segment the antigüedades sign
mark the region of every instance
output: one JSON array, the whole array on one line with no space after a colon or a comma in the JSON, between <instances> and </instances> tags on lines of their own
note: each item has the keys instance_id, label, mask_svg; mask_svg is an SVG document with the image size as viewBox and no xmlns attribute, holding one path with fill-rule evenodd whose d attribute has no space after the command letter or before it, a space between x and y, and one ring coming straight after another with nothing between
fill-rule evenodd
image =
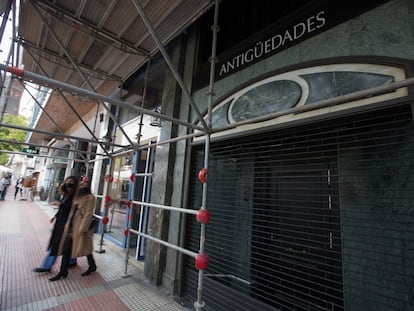
<instances>
[{"instance_id":1,"label":"antig\u00fcedades sign","mask_svg":"<svg viewBox=\"0 0 414 311\"><path fill-rule=\"evenodd\" d=\"M349 1L319 1L317 5L305 11L293 12L292 17L288 16L281 22L275 24L264 32L259 34L253 39L245 42L241 45L218 56L215 72L217 81L257 62L282 51L314 36L326 30L346 21L388 1L370 0L363 1L351 0ZM196 79L195 84L201 87L209 82L205 78L209 76L207 66L202 66Z\"/></svg>"},{"instance_id":2,"label":"antig\u00fcedades sign","mask_svg":"<svg viewBox=\"0 0 414 311\"><path fill-rule=\"evenodd\" d=\"M309 38L312 34L318 30L324 31L323 30L327 23L325 11L321 10L314 15L310 16L303 21L297 23L286 29L284 29L269 38L265 38L255 43L254 45L243 52L222 63L221 63L218 74L221 77L228 74L237 69L266 57L295 44L301 39Z\"/></svg>"}]
</instances>

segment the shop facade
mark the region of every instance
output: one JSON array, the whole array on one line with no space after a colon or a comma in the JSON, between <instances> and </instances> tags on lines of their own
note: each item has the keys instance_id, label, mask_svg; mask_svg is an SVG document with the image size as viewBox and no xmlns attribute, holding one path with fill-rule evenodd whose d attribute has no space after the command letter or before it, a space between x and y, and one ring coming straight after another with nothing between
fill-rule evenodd
<instances>
[{"instance_id":1,"label":"shop facade","mask_svg":"<svg viewBox=\"0 0 414 311\"><path fill-rule=\"evenodd\" d=\"M159 54L130 54L130 63L115 61L128 72L133 62L149 62L122 83L105 104L75 102L78 109L93 105L65 134L84 139L83 145L69 147L64 165L50 165L47 181L51 186L69 174L85 175L93 181L93 193L98 197L96 214L109 217L104 237L127 251L135 249L135 258L143 263L145 275L154 285L162 287L186 305L202 298L203 304L197 303L197 309L217 310L409 310L413 308L413 233L414 223L412 205L414 175L413 86L406 83L414 73L414 4L411 0L334 2L330 1L295 1L291 6L268 2L261 7L250 1L225 1L217 4L221 16L213 28L213 2L200 5L199 15L174 32L174 38L165 39L170 64ZM154 241L124 230L126 227L198 254L202 242L210 260L207 268L201 272L194 267L194 258ZM203 235L193 214L179 213L166 207L199 210L201 205L212 213ZM207 184L200 183L199 173L208 159ZM197 113L177 79L178 74L201 115ZM83 121L87 123L90 133L80 128ZM206 121L209 126L208 131L200 133ZM211 62L216 70L211 76ZM146 111L136 108L142 103Z\"/></svg>"},{"instance_id":2,"label":"shop facade","mask_svg":"<svg viewBox=\"0 0 414 311\"><path fill-rule=\"evenodd\" d=\"M413 151L412 90L408 87L397 88L389 93L382 89L412 77L414 54L413 24L410 14L414 8L412 1L369 2L357 13L350 9L342 15L326 2L314 7L309 16L300 15L294 23L281 25L257 35L218 57L216 74L208 180L207 208L211 211L211 219L206 228L206 252L211 258L205 273L203 294L207 310L406 310L413 306L412 290L414 269L411 251L413 222L411 206L413 169L412 156ZM153 191L152 202L200 209L202 186L197 178L205 157L204 138L200 137L173 147L157 150L155 159ZM149 243L145 264L146 274L154 283L161 284L187 301L195 301L199 279L193 260ZM193 251L198 251L200 236L199 225L192 216L182 217L157 211L150 215L150 231L172 242L177 241ZM207 85L201 76L202 66L196 66L197 53L203 33L194 31L186 38L185 49L175 48L177 64L180 57L186 60L181 72L187 84L193 87L193 96L201 111L207 112ZM190 115L184 98L170 105L165 101L166 111L179 116ZM157 168L169 166L168 175L157 176ZM172 128L161 131L170 138ZM166 85L173 86L173 79L167 79Z\"/></svg>"}]
</instances>

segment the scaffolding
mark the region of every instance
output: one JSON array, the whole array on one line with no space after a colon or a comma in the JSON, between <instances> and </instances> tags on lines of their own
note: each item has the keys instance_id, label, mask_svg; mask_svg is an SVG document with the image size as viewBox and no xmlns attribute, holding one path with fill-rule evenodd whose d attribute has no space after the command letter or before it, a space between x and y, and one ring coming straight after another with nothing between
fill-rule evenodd
<instances>
[{"instance_id":1,"label":"scaffolding","mask_svg":"<svg viewBox=\"0 0 414 311\"><path fill-rule=\"evenodd\" d=\"M352 101L393 91L400 88L414 85L414 78L410 78L378 87L326 100L307 106L298 107L256 118L238 122L223 128L212 128L212 110L214 102L214 85L218 24L219 0L214 0L214 12L212 48L210 60L210 75L208 91L208 104L207 119L203 117L186 86L176 69L142 6L137 0L133 0L133 4L150 33L164 59L198 119L199 123L195 123L179 119L145 108L143 104L145 100L149 68L151 59L147 59L147 68L141 106L132 105L116 98L97 93L94 87L51 28L48 29L77 72L81 75L88 89L78 87L47 77L46 71L41 75L20 69L15 66L0 64L0 70L4 72L2 82L7 71L24 86L23 80L31 81L50 86L57 92L87 130L93 139L88 139L65 134L61 129L58 133L41 131L31 128L15 126L1 122L0 126L34 132L44 133L67 140L71 146L70 151L79 154L85 163L90 163L84 156L85 152L77 150L74 141L83 141L98 144L103 152L88 152L86 153L100 156L100 161L108 159L109 163L106 174L107 180L103 195L96 196L104 200L104 215L94 215L105 225L108 221L106 215L109 203L111 199L108 195L111 181L112 158L125 152L134 152L201 136L205 139L204 163L199 173L199 180L203 184L202 193L202 204L199 210L189 209L179 206L170 206L135 200L130 197L128 201L128 207L131 211L136 206L142 211L143 207L172 211L195 216L200 225L200 235L199 252L194 252L154 237L141 230L133 229L130 216L125 233L127 237L127 244L125 256L125 277L128 273L129 247L131 233L170 248L195 259L198 275L198 281L197 300L194 304L196 310L202 310L205 306L203 299L203 286L204 270L208 267L209 259L204 248L206 238L205 229L209 219L207 196L210 140L212 134L246 124L251 124L275 118L284 115L292 114L329 107ZM94 134L67 98L63 91L75 93L84 97L93 99L106 110L110 118L128 141L127 145L116 144L110 141L104 142ZM143 114L192 129L193 133L153 143L142 144L140 140L142 128L142 118ZM109 104L138 112L141 116L137 141L133 141L124 130L117 116L112 114ZM140 174L132 173L131 178L133 193L136 186L136 177ZM47 26L47 21L43 19L38 7L31 2L32 7ZM10 5L3 18L3 24L12 8L10 0ZM152 172L146 172L142 177L152 178ZM102 228L101 233L101 253L104 232ZM37 105L42 109L42 105L31 95ZM1 140L8 143L21 144L10 140ZM60 149L52 146L46 146L50 149ZM41 157L50 157L47 155L37 155ZM52 123L54 118L48 117ZM114 135L115 128L110 135ZM5 149L1 152L10 152ZM37 59L32 55L33 60ZM33 146L46 147L41 145ZM2 35L4 30L2 25Z\"/></svg>"},{"instance_id":2,"label":"scaffolding","mask_svg":"<svg viewBox=\"0 0 414 311\"><path fill-rule=\"evenodd\" d=\"M150 63L150 57L147 63L147 72L141 106L132 105L118 99L99 94L65 47L63 43L42 15L36 2L28 1L31 7L41 20L57 44L84 81L89 90L58 81L48 77L47 72L28 49L27 52L38 66L43 74L41 75L19 69L17 61L11 62L14 66L0 64L0 70L4 73L2 82L7 72L11 73L29 94L38 107L55 126L59 133L36 130L29 127L14 126L0 122L0 126L21 130L46 134L65 139L71 146L70 151L80 155L82 163L90 164L83 152L78 151L74 142L79 141L97 143L103 152L87 153L101 156L100 160L109 159L107 170L106 187L103 195L95 195L104 199L104 209L107 209L110 199L108 195L111 178L110 174L113 156L125 152L131 151L135 152L146 148L150 149L163 144L169 144L194 137L206 135L204 167L200 171L200 180L203 184L202 206L199 211L180 207L167 206L129 199L128 206L131 211L136 204L140 209L147 207L179 212L196 216L201 228L199 253L194 252L151 236L140 230L133 229L131 225L131 217L128 217L128 225L125 231L127 235L127 241L125 267L125 275L127 275L129 244L131 233L156 242L194 258L199 272L199 284L197 294L197 301L193 304L197 310L201 310L205 305L202 298L203 292L203 271L207 268L209 261L208 255L204 253L205 233L205 226L209 219L209 214L207 208L207 183L209 139L211 123L211 116L214 92L214 82L216 55L215 50L216 46L218 26L218 0L214 2L215 10L214 17L212 55L210 60L211 64L210 79L208 97L209 110L207 122L205 121L186 86L174 66L161 41L155 31L141 4L137 1L133 0L133 4L146 26L175 79L199 120L201 126L165 115L158 112L143 108L147 85L147 81ZM53 88L68 106L71 111L88 131L93 139L87 139L66 134L46 111L32 93L28 90L23 81L28 81L46 85ZM109 142L102 142L88 126L64 94L63 90L72 94L76 94L96 100L106 111L116 126L122 133L129 145L120 145ZM146 145L142 145L140 141L143 115L146 115L186 127L198 131L191 134ZM137 142L133 141L128 135L119 122L118 116L113 115L110 108L110 104L120 108L133 109L141 115ZM10 11L17 8L10 1L3 19L1 38L3 36L4 28ZM105 215L93 215L105 225L108 221ZM132 189L136 188L136 178L139 174L131 174ZM101 253L104 233L103 227L101 233ZM8 140L7 142L13 144L20 144L22 143ZM47 146L48 150L59 149L52 146ZM146 173L145 177L151 178L152 173ZM31 146L46 147L42 145L31 144ZM41 157L55 157L47 155L37 155ZM6 105L4 105L1 117L5 112ZM13 150L14 154L24 154ZM14 35L13 41L18 42ZM12 49L9 55L14 55ZM112 130L114 135L115 125Z\"/></svg>"}]
</instances>

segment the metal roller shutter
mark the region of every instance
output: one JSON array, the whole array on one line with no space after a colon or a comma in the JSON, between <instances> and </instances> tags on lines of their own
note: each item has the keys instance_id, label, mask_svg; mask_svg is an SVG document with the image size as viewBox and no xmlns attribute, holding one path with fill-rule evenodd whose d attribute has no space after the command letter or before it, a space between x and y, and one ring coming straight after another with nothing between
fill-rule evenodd
<instances>
[{"instance_id":1,"label":"metal roller shutter","mask_svg":"<svg viewBox=\"0 0 414 311\"><path fill-rule=\"evenodd\" d=\"M207 208L211 211L211 219L206 228L206 249L211 261L205 272L203 295L208 310L405 310L411 302L413 281L414 211L411 204L414 196L414 133L410 106L401 106L396 108L339 119L288 130L280 130L211 144L209 160ZM203 146L193 146L191 185L189 201L192 208L199 209L201 205L201 185L196 175L203 164ZM184 297L196 301L198 275L191 258L185 263ZM198 252L200 228L192 216L187 219L186 247Z\"/></svg>"}]
</instances>

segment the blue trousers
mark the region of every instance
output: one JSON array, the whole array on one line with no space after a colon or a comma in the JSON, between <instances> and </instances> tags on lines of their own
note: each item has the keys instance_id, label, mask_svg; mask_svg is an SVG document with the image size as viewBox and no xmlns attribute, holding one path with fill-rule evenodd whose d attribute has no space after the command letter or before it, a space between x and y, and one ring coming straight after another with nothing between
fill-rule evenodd
<instances>
[{"instance_id":1,"label":"blue trousers","mask_svg":"<svg viewBox=\"0 0 414 311\"><path fill-rule=\"evenodd\" d=\"M57 256L51 256L50 254L50 250L49 250L47 255L43 263L42 268L48 269L52 269L51 268L55 262L57 258ZM71 258L69 264L70 265L76 265L77 263L77 259L75 258Z\"/></svg>"}]
</instances>

